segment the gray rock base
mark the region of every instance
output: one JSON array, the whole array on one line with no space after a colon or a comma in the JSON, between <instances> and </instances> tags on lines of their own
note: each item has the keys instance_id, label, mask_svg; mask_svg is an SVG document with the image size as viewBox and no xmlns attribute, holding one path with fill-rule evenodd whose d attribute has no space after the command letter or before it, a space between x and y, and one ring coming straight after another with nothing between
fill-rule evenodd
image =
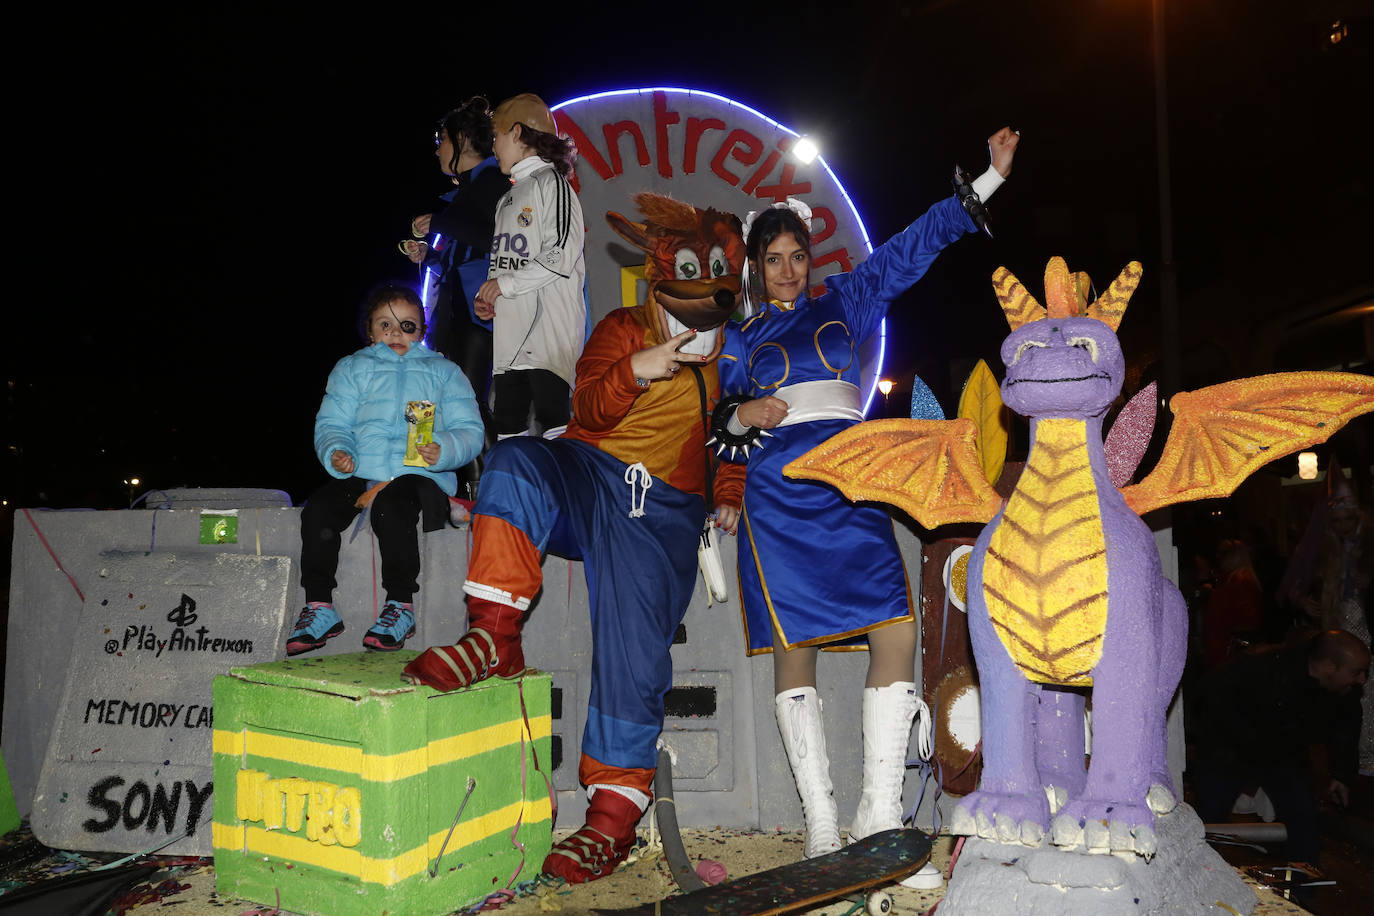
<instances>
[{"instance_id":1,"label":"gray rock base","mask_svg":"<svg viewBox=\"0 0 1374 916\"><path fill-rule=\"evenodd\" d=\"M1046 844L1036 848L970 837L965 841L938 916L1033 914L1060 916L1103 916L1107 914L1190 914L1227 911L1215 905L1223 902L1235 912L1249 915L1258 901L1239 876L1205 841L1203 824L1189 805L1183 804L1157 819L1158 853L1148 861L1135 854L1090 854L1083 851L1066 851Z\"/></svg>"}]
</instances>

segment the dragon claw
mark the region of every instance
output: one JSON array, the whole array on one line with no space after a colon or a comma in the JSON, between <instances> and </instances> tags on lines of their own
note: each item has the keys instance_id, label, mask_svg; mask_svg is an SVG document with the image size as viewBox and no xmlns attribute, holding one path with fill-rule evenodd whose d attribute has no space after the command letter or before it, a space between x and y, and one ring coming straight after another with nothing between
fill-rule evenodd
<instances>
[{"instance_id":1,"label":"dragon claw","mask_svg":"<svg viewBox=\"0 0 1374 916\"><path fill-rule=\"evenodd\" d=\"M1002 814L995 814L993 820L997 841L1003 843L1012 843L1019 842L1021 833L1020 824L1012 817Z\"/></svg>"},{"instance_id":2,"label":"dragon claw","mask_svg":"<svg viewBox=\"0 0 1374 916\"><path fill-rule=\"evenodd\" d=\"M1157 815L1167 814L1177 808L1177 800L1173 792L1163 785L1156 783L1151 786L1146 796L1146 803L1150 810Z\"/></svg>"},{"instance_id":3,"label":"dragon claw","mask_svg":"<svg viewBox=\"0 0 1374 916\"><path fill-rule=\"evenodd\" d=\"M1157 851L1157 837L1153 828L1153 813L1144 805L1126 805L1078 800L1067 805L1054 820L1052 831L1052 841L1055 846L1065 849L1083 849L1089 852L1133 852L1150 859Z\"/></svg>"},{"instance_id":4,"label":"dragon claw","mask_svg":"<svg viewBox=\"0 0 1374 916\"><path fill-rule=\"evenodd\" d=\"M1084 825L1078 819L1062 812L1054 820L1052 827L1052 843L1056 846L1067 848L1074 848L1082 845L1084 836Z\"/></svg>"},{"instance_id":5,"label":"dragon claw","mask_svg":"<svg viewBox=\"0 0 1374 916\"><path fill-rule=\"evenodd\" d=\"M1083 834L1083 846L1090 850L1105 850L1109 848L1109 839L1110 835L1108 824L1100 820L1089 820L1084 823Z\"/></svg>"},{"instance_id":6,"label":"dragon claw","mask_svg":"<svg viewBox=\"0 0 1374 916\"><path fill-rule=\"evenodd\" d=\"M977 826L973 816L965 809L963 805L959 805L955 810L951 819L950 829L952 834L962 836L977 835Z\"/></svg>"}]
</instances>

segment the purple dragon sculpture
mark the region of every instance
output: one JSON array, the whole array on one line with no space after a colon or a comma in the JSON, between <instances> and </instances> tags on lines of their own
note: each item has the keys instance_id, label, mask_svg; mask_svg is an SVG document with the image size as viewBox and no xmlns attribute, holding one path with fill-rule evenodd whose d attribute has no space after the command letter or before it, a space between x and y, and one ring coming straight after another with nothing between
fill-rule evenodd
<instances>
[{"instance_id":1,"label":"purple dragon sculpture","mask_svg":"<svg viewBox=\"0 0 1374 916\"><path fill-rule=\"evenodd\" d=\"M981 688L984 768L978 789L960 801L951 823L952 832L1008 842L1155 855L1155 815L1173 810L1178 796L1166 764L1166 712L1183 670L1187 611L1178 589L1164 578L1153 534L1139 515L1174 502L1227 495L1258 466L1325 439L1351 418L1374 409L1374 379L1333 372L1283 373L1230 382L1173 398L1175 420L1159 463L1142 483L1119 490L1136 468L1140 451L1123 471L1103 450L1103 420L1122 388L1125 361L1115 330L1140 279L1141 266L1133 261L1096 301L1087 302L1088 278L1054 257L1045 272L1047 311L1005 267L994 274L994 287L1013 330L1000 349L1007 372L1000 389L1004 403L1030 420L1031 445L1026 465L1004 506L982 473L973 421L877 420L855 426L790 464L787 474L830 482L851 498L893 503L927 527L959 521L990 521L975 543L968 571L968 622ZM1084 708L1091 695L1093 733L1091 765L1085 765Z\"/></svg>"}]
</instances>

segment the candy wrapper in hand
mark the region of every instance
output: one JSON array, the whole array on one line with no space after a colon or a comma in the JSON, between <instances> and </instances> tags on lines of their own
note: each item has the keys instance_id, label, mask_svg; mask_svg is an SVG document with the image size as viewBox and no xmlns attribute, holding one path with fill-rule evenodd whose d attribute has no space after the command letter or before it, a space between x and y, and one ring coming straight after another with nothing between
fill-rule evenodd
<instances>
[{"instance_id":1,"label":"candy wrapper in hand","mask_svg":"<svg viewBox=\"0 0 1374 916\"><path fill-rule=\"evenodd\" d=\"M433 430L436 407L431 401L409 401L405 411L405 418L408 425L405 456L403 464L407 466L427 467L428 465L418 453L418 446L426 445L433 442Z\"/></svg>"}]
</instances>

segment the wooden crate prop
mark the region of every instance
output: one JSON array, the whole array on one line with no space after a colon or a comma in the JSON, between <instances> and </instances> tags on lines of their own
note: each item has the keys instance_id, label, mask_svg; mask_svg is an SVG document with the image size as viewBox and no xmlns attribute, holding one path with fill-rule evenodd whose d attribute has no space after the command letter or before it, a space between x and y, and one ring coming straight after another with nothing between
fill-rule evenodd
<instances>
[{"instance_id":1,"label":"wooden crate prop","mask_svg":"<svg viewBox=\"0 0 1374 916\"><path fill-rule=\"evenodd\" d=\"M399 673L416 652L404 651L297 659L234 669L214 681L214 848L218 893L274 906L296 913L335 916L450 914L507 885L537 877L551 844L551 677L536 671L516 680L493 679L449 694L403 684ZM456 827L448 836L472 779L476 782Z\"/></svg>"}]
</instances>

